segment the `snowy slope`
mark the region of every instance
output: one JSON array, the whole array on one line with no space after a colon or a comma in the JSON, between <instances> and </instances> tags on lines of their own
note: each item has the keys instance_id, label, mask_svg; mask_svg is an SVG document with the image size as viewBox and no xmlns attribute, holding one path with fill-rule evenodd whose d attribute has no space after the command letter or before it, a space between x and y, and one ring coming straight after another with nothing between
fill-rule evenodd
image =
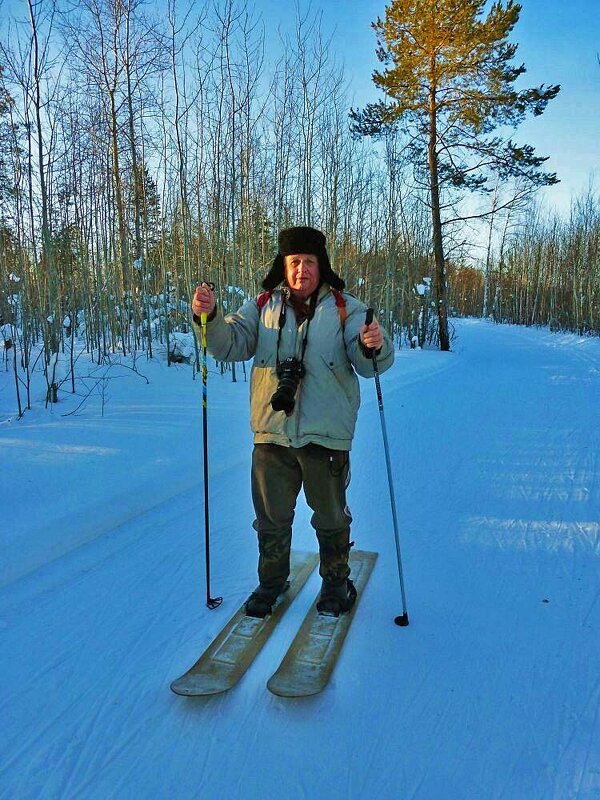
<instances>
[{"instance_id":1,"label":"snowy slope","mask_svg":"<svg viewBox=\"0 0 600 800\"><path fill-rule=\"evenodd\" d=\"M192 663L255 584L255 548L249 487L250 436L247 423L247 385L211 374L209 390L214 592L225 596L222 608L209 612L203 604L200 388L185 367L168 370L156 362L139 368L152 379L114 381L103 419L94 403L72 418L58 415L74 401L0 425L3 472L2 502L3 588L0 592L1 678L0 799L244 799L267 797L400 800L417 799L593 800L600 797L599 407L600 341L461 320L454 354L402 351L382 382L395 480L411 626L401 630L392 621L401 610L378 411L373 383L362 382L363 402L353 457L350 496L356 545L381 554L328 689L319 697L289 701L273 697L264 689L319 585L315 573L241 684L229 694L211 699L184 699L169 692L169 683ZM295 518L295 548L316 548L304 501ZM0 402L8 403L8 378L2 377Z\"/></svg>"}]
</instances>

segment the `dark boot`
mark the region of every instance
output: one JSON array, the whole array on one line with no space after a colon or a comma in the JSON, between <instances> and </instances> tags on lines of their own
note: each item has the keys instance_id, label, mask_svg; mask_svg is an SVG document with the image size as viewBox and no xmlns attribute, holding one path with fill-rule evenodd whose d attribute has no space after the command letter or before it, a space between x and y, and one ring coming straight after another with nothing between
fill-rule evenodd
<instances>
[{"instance_id":1,"label":"dark boot","mask_svg":"<svg viewBox=\"0 0 600 800\"><path fill-rule=\"evenodd\" d=\"M354 543L350 541L350 529L346 528L338 531L328 532L317 531L317 537L319 542L320 560L320 567L319 572L323 580L331 584L339 585L350 576L350 568L348 563L350 550Z\"/></svg>"},{"instance_id":2,"label":"dark boot","mask_svg":"<svg viewBox=\"0 0 600 800\"><path fill-rule=\"evenodd\" d=\"M290 570L290 556L292 535L290 530L275 533L259 531L258 536L259 553L258 578L261 587L276 588L278 593L289 576Z\"/></svg>"},{"instance_id":3,"label":"dark boot","mask_svg":"<svg viewBox=\"0 0 600 800\"><path fill-rule=\"evenodd\" d=\"M289 586L288 578L290 569L291 530L276 533L260 531L258 533L259 554L258 575L260 584L245 602L245 611L247 616L263 618L270 614L279 595L286 591Z\"/></svg>"},{"instance_id":4,"label":"dark boot","mask_svg":"<svg viewBox=\"0 0 600 800\"><path fill-rule=\"evenodd\" d=\"M285 581L283 585L272 587L267 587L260 585L256 589L245 602L245 612L247 616L258 618L264 618L273 611L272 609L278 597L286 591L289 587L289 582Z\"/></svg>"},{"instance_id":5,"label":"dark boot","mask_svg":"<svg viewBox=\"0 0 600 800\"><path fill-rule=\"evenodd\" d=\"M353 544L350 540L350 529L346 528L332 533L317 532L320 551L320 574L323 579L321 593L317 606L318 612L326 615L337 616L350 610L354 604L357 594L353 582L349 579L350 569L348 562L350 550Z\"/></svg>"},{"instance_id":6,"label":"dark boot","mask_svg":"<svg viewBox=\"0 0 600 800\"><path fill-rule=\"evenodd\" d=\"M348 612L353 606L357 596L357 592L352 581L347 578L340 582L334 583L323 579L320 598L317 603L317 609L320 614L337 617L342 613Z\"/></svg>"}]
</instances>

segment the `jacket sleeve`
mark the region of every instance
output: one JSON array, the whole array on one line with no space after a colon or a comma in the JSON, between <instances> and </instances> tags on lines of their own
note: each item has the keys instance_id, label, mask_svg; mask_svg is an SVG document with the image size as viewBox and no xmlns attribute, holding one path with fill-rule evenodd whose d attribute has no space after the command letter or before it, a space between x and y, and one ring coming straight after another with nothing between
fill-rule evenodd
<instances>
[{"instance_id":1,"label":"jacket sleeve","mask_svg":"<svg viewBox=\"0 0 600 800\"><path fill-rule=\"evenodd\" d=\"M258 338L258 329L260 314L255 298L247 301L235 312L224 317L218 308L215 317L207 323L207 350L215 358L220 361L244 361L254 356ZM194 318L194 329L197 337L201 342L201 328Z\"/></svg>"},{"instance_id":2,"label":"jacket sleeve","mask_svg":"<svg viewBox=\"0 0 600 800\"><path fill-rule=\"evenodd\" d=\"M354 368L359 375L366 378L374 376L373 359L365 355L359 341L359 330L365 323L367 306L357 299L351 296L345 295L348 315L344 326L344 339L347 354ZM391 367L394 361L394 346L387 332L382 326L384 341L381 349L377 354L377 361L378 371L382 373Z\"/></svg>"}]
</instances>

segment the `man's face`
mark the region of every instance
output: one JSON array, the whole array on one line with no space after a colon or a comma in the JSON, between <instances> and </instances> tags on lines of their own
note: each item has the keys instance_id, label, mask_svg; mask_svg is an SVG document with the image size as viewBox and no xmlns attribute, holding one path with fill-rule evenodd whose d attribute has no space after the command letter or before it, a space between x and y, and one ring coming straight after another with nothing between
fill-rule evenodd
<instances>
[{"instance_id":1,"label":"man's face","mask_svg":"<svg viewBox=\"0 0 600 800\"><path fill-rule=\"evenodd\" d=\"M285 256L285 276L292 293L301 299L305 299L309 297L318 286L320 277L318 259L314 254L301 253Z\"/></svg>"}]
</instances>

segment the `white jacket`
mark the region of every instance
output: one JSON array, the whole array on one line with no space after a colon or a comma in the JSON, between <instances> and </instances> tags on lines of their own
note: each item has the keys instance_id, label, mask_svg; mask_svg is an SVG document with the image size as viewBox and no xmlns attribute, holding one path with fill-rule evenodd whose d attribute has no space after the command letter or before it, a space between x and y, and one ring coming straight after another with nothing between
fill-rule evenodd
<instances>
[{"instance_id":1,"label":"white jacket","mask_svg":"<svg viewBox=\"0 0 600 800\"><path fill-rule=\"evenodd\" d=\"M343 326L333 293L327 284L320 288L313 319L297 325L293 308L288 305L279 348L279 362L290 356L301 357L303 338L308 336L304 359L305 376L301 380L295 398L295 408L290 416L272 409L270 400L278 385L276 370L277 344L280 316L285 294L276 289L261 310L256 298L245 302L239 310L225 317L218 310L215 318L207 324L207 348L215 358L222 361L243 361L254 357L250 381L251 426L255 443L274 443L298 448L311 442L336 450L350 450L360 401L360 392L357 374L367 378L374 376L373 363L363 352L359 344L358 331L365 323L366 305L351 294L344 292L347 316ZM384 330L384 343L377 357L379 371L383 372L392 365L394 358L393 344ZM201 332L196 324L197 336Z\"/></svg>"}]
</instances>

